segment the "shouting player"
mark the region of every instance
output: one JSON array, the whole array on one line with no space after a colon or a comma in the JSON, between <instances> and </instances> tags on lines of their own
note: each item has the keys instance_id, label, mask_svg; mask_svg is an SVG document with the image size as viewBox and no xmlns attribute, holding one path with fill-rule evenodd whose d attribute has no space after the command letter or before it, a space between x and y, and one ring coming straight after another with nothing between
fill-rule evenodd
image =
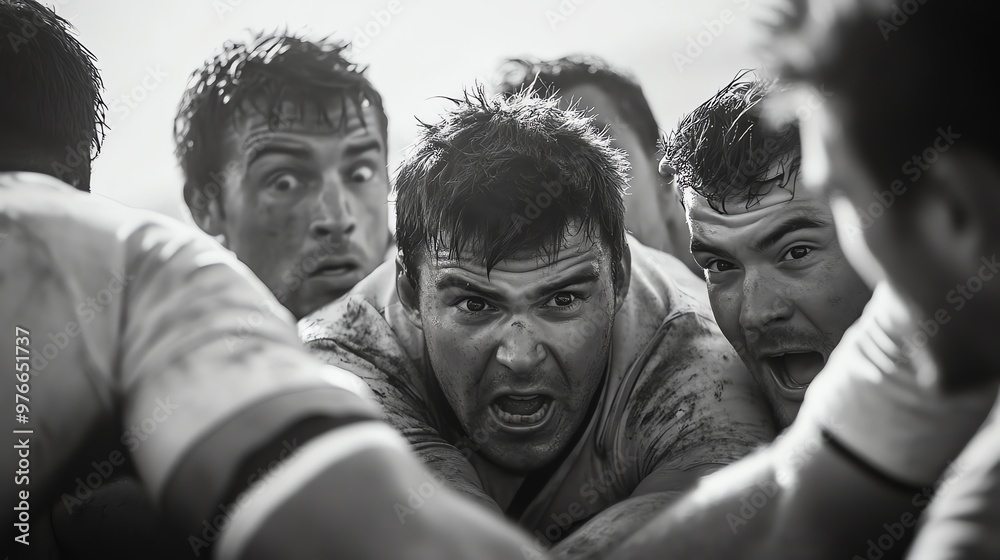
<instances>
[{"instance_id":1,"label":"shouting player","mask_svg":"<svg viewBox=\"0 0 1000 560\"><path fill-rule=\"evenodd\" d=\"M712 308L723 333L735 348L767 397L780 429L793 421L809 384L820 371L846 330L860 315L872 292L846 260L839 244L829 204L822 195L801 186L798 128L793 125L777 129L764 123L760 110L766 99L767 83L743 73L687 116L667 139L661 169L673 177L680 190L691 231L692 255L704 269Z\"/></svg>"},{"instance_id":2,"label":"shouting player","mask_svg":"<svg viewBox=\"0 0 1000 560\"><path fill-rule=\"evenodd\" d=\"M706 474L746 454L775 435L770 414L752 380L712 319L704 294L704 284L673 256L645 247L626 235L622 196L626 181L624 159L581 113L559 109L556 100L525 95L490 98L480 91L468 94L439 124L428 125L397 176L397 230L400 254L396 264L383 266L345 297L300 323L302 338L328 362L361 375L373 389L388 421L405 435L421 456L448 484L505 513L536 534L539 549L560 541L561 552L571 555L602 549L636 528L651 513Z\"/></svg>"},{"instance_id":3,"label":"shouting player","mask_svg":"<svg viewBox=\"0 0 1000 560\"><path fill-rule=\"evenodd\" d=\"M980 57L995 52L996 5L970 1L897 3L891 0L785 0L775 40L782 74L802 84L778 106L797 117L802 134L802 185L829 196L843 250L863 278L878 285L858 322L850 328L809 390L793 426L768 449L703 480L700 487L663 513L613 554L622 558L903 558L923 560L1000 558L997 524L1000 500L1000 422L987 416L997 402L1000 284L995 283L1000 235L995 215L1000 205L997 135L990 72L984 72Z\"/></svg>"},{"instance_id":4,"label":"shouting player","mask_svg":"<svg viewBox=\"0 0 1000 560\"><path fill-rule=\"evenodd\" d=\"M148 493L180 531L196 556L214 553L216 558L521 558L528 541L497 518L443 488L402 525L393 507L433 480L394 431L380 422L363 384L350 373L318 363L300 346L291 316L245 266L203 233L152 213L130 209L88 192L91 150L99 148L104 107L93 57L70 33L68 23L34 0L0 0L0 193L0 325L8 337L0 351L7 377L0 393L9 406L5 427L2 547L14 557L59 557L33 529L62 491L72 492L74 481L107 478L131 457ZM68 148L84 154L70 162L65 160ZM85 557L99 556L92 551L74 551Z\"/></svg>"}]
</instances>

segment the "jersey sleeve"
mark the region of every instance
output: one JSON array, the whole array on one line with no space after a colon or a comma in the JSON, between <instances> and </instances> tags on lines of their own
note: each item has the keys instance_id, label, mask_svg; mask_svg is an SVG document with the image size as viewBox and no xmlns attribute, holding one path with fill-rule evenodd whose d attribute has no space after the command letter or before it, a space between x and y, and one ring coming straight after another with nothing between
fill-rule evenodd
<instances>
[{"instance_id":1,"label":"jersey sleeve","mask_svg":"<svg viewBox=\"0 0 1000 560\"><path fill-rule=\"evenodd\" d=\"M638 476L640 480L654 474L731 463L772 440L776 435L771 414L751 376L714 322L693 311L681 314L664 324L662 337L656 349L649 357L632 393L633 397L624 415L624 434L619 438L632 450L628 452L637 458Z\"/></svg>"},{"instance_id":2,"label":"jersey sleeve","mask_svg":"<svg viewBox=\"0 0 1000 560\"><path fill-rule=\"evenodd\" d=\"M982 429L949 467L921 521L921 525L907 558L911 560L957 560L963 558L996 558L1000 557L1000 518L1000 452L996 444L1000 436L1000 406L998 406ZM925 505L927 498L919 494L912 500L915 506ZM909 527L917 521L911 517L903 522Z\"/></svg>"},{"instance_id":3,"label":"jersey sleeve","mask_svg":"<svg viewBox=\"0 0 1000 560\"><path fill-rule=\"evenodd\" d=\"M472 446L460 448L446 440L439 429L444 423L431 401L433 397L423 381L423 373L406 351L387 321L369 301L358 295L350 295L323 309L320 314L303 320L300 326L300 333L307 347L325 363L350 371L367 383L382 411L383 419L404 436L420 459L437 475L453 488L495 509L495 502L487 496L471 462Z\"/></svg>"},{"instance_id":4,"label":"jersey sleeve","mask_svg":"<svg viewBox=\"0 0 1000 560\"><path fill-rule=\"evenodd\" d=\"M123 397L121 442L131 451L146 488L173 519L195 526L219 511L222 499L237 481L243 463L298 423L327 418L336 424L377 418L377 408L358 395L359 381L348 373L325 366L312 358L300 343L291 316L243 264L208 237L171 223L143 219L118 230L128 252L124 272L125 293L117 384ZM302 442L282 442L291 454Z\"/></svg>"}]
</instances>

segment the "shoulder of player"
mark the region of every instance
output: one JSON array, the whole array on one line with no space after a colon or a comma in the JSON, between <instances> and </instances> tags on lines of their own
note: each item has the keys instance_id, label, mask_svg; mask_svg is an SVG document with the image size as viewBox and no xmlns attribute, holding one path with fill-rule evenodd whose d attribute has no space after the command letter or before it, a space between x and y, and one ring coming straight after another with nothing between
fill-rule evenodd
<instances>
[{"instance_id":1,"label":"shoulder of player","mask_svg":"<svg viewBox=\"0 0 1000 560\"><path fill-rule=\"evenodd\" d=\"M298 324L300 338L306 344L321 340L350 341L363 339L377 333L384 333L386 328L390 331L394 330L388 323L385 310L394 303L395 291L392 282L394 269L388 267L393 263L384 263L347 294L301 319ZM374 340L368 340L367 344L373 344Z\"/></svg>"},{"instance_id":2,"label":"shoulder of player","mask_svg":"<svg viewBox=\"0 0 1000 560\"><path fill-rule=\"evenodd\" d=\"M701 310L691 309L674 315L664 322L650 348L644 354L642 363L637 365L635 388L631 399L641 402L644 395L654 402L661 402L663 396L679 392L687 385L701 383L711 379L733 375L733 365L740 362L735 351L723 335L712 317L708 317ZM650 391L641 391L647 384Z\"/></svg>"},{"instance_id":3,"label":"shoulder of player","mask_svg":"<svg viewBox=\"0 0 1000 560\"><path fill-rule=\"evenodd\" d=\"M682 312L686 310L709 310L708 316L711 316L706 284L703 278L696 277L680 260L664 252L647 247L630 237L629 244L631 255L631 278L629 292L626 298L626 305L632 300L644 314L665 317L672 313Z\"/></svg>"},{"instance_id":4,"label":"shoulder of player","mask_svg":"<svg viewBox=\"0 0 1000 560\"><path fill-rule=\"evenodd\" d=\"M62 274L72 276L81 290L88 294L107 287L116 293L127 287L130 300L137 301L136 293L144 295L143 304L156 305L181 288L190 289L192 282L227 280L231 285L235 274L254 279L240 285L256 286L256 279L236 258L208 236L196 228L155 212L128 207L103 196L80 192L54 178L41 174L20 172L0 174L0 187L16 196L6 197L0 206L35 242L43 246L47 256ZM197 275L193 273L212 267L216 274ZM264 297L264 289L247 295ZM219 262L230 266L216 267Z\"/></svg>"},{"instance_id":5,"label":"shoulder of player","mask_svg":"<svg viewBox=\"0 0 1000 560\"><path fill-rule=\"evenodd\" d=\"M766 441L757 435L759 425L768 426L769 414L761 399L756 399L756 389L751 376L742 365L737 354L712 321L695 312L687 312L676 317L668 324L656 347L618 389L620 405L611 412L606 447L613 449L633 449L647 457L646 466L654 464L672 449L676 452L705 435L730 437L734 432L738 441ZM735 423L737 419L753 418L755 423L749 427ZM721 441L705 445L721 448L726 447Z\"/></svg>"},{"instance_id":6,"label":"shoulder of player","mask_svg":"<svg viewBox=\"0 0 1000 560\"><path fill-rule=\"evenodd\" d=\"M397 395L413 402L427 401L426 375L422 375L423 361L423 345L420 333L408 320L400 318L395 310L399 306L398 299L394 304L395 292L390 273L395 269L381 267L348 294L299 321L299 337L309 350L323 361L345 369L365 379L375 392L386 396Z\"/></svg>"}]
</instances>

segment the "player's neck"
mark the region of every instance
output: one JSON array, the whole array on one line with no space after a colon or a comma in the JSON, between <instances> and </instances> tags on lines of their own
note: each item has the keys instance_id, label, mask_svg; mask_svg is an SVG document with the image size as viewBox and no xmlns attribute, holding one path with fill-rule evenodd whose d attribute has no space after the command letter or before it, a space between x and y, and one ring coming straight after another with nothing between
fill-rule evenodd
<instances>
[{"instance_id":1,"label":"player's neck","mask_svg":"<svg viewBox=\"0 0 1000 560\"><path fill-rule=\"evenodd\" d=\"M471 462L479 477L487 494L494 499L503 511L507 510L526 477L524 473L516 473L500 468L478 454L474 453L471 458Z\"/></svg>"}]
</instances>

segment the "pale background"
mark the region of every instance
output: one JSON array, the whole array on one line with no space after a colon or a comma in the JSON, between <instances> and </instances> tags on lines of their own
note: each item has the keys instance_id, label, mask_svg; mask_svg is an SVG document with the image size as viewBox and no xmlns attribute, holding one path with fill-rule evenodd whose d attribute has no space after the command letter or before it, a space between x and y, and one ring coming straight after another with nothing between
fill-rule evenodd
<instances>
[{"instance_id":1,"label":"pale background","mask_svg":"<svg viewBox=\"0 0 1000 560\"><path fill-rule=\"evenodd\" d=\"M82 42L95 53L104 79L110 128L104 147L94 166L93 191L131 206L151 209L185 220L191 220L182 201L180 172L173 154L172 125L177 105L190 75L228 39L247 37L246 30L285 28L355 40L359 33L377 32L357 42L355 62L369 66L368 75L383 96L389 119L389 169L393 173L417 129L416 118L433 121L446 104L435 96L455 96L477 80L491 84L497 64L506 57L531 55L549 58L574 53L594 53L634 72L642 85L661 129L669 130L682 115L712 95L740 69L758 65L755 47L762 36L759 23L771 3L761 0L512 0L504 1L398 0L397 14L388 13L389 0L144 0L45 0L78 28ZM690 46L700 40L700 54Z\"/></svg>"}]
</instances>

